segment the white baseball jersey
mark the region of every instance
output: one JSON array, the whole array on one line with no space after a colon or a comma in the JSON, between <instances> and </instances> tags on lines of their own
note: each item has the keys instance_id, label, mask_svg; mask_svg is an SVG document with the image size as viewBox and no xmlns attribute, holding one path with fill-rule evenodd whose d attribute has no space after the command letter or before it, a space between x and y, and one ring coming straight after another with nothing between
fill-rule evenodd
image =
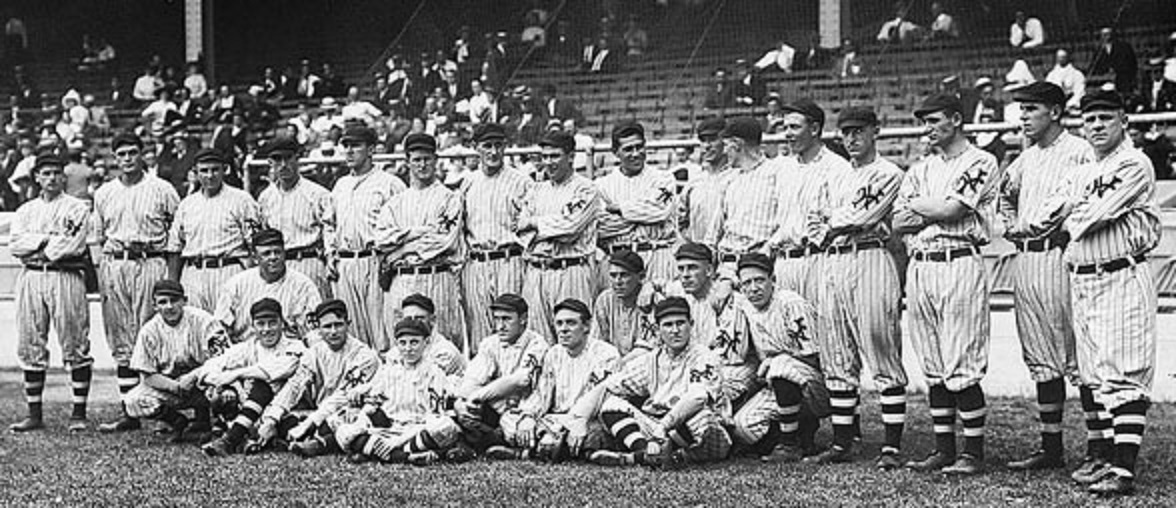
<instances>
[{"instance_id":1,"label":"white baseball jersey","mask_svg":"<svg viewBox=\"0 0 1176 508\"><path fill-rule=\"evenodd\" d=\"M621 209L619 214L607 212L602 204L598 214L600 241L609 243L620 242L669 242L677 237L675 196L676 182L670 173L645 168L638 174L631 176L626 175L619 169L596 181L603 202L614 204Z\"/></svg>"},{"instance_id":2,"label":"white baseball jersey","mask_svg":"<svg viewBox=\"0 0 1176 508\"><path fill-rule=\"evenodd\" d=\"M517 222L533 183L530 179L513 168L504 166L494 175L488 175L483 171L472 172L463 182L460 193L464 203L464 231L466 243L471 249L492 250L511 245L523 245L517 234Z\"/></svg>"},{"instance_id":3,"label":"white baseball jersey","mask_svg":"<svg viewBox=\"0 0 1176 508\"><path fill-rule=\"evenodd\" d=\"M726 402L722 388L721 362L710 350L700 345L690 344L686 350L675 356L662 346L632 361L608 381L606 390L613 395L629 400L645 399L640 409L643 413L656 417L663 417L672 411L685 398L689 395L705 398L711 406ZM679 415L672 419L687 418L693 415Z\"/></svg>"},{"instance_id":4,"label":"white baseball jersey","mask_svg":"<svg viewBox=\"0 0 1176 508\"><path fill-rule=\"evenodd\" d=\"M905 239L909 250L916 251L937 251L988 244L991 237L992 206L1001 177L995 157L989 153L969 144L963 152L949 159L938 153L931 155L910 169L901 187L895 206L895 212L906 210L911 199L919 197L937 197L953 199L966 206L969 210L964 216L951 221L930 223L916 233L907 235Z\"/></svg>"},{"instance_id":5,"label":"white baseball jersey","mask_svg":"<svg viewBox=\"0 0 1176 508\"><path fill-rule=\"evenodd\" d=\"M383 250L390 250L390 260L406 260L415 256L420 261L409 263L442 262L456 263L460 261L462 221L463 214L461 196L447 188L439 181L435 181L424 188L409 188L387 202L382 210L376 232L376 246ZM411 228L427 227L428 232L416 238L408 239Z\"/></svg>"},{"instance_id":6,"label":"white baseball jersey","mask_svg":"<svg viewBox=\"0 0 1176 508\"><path fill-rule=\"evenodd\" d=\"M688 241L699 243L707 243L707 238L716 227L721 213L721 208L726 185L732 173L725 166L716 170L701 171L697 177L692 177L690 181L679 197L679 207L677 214L682 237Z\"/></svg>"},{"instance_id":7,"label":"white baseball jersey","mask_svg":"<svg viewBox=\"0 0 1176 508\"><path fill-rule=\"evenodd\" d=\"M1059 207L1050 206L1056 202L1053 198L1059 194L1068 192L1066 186L1077 168L1094 161L1094 151L1086 141L1063 130L1051 144L1044 146L1038 143L1026 148L1006 170L1005 179L1000 193L999 209L1005 222L1006 235L1012 234L1026 239L1043 237L1060 227L1065 218Z\"/></svg>"},{"instance_id":8,"label":"white baseball jersey","mask_svg":"<svg viewBox=\"0 0 1176 508\"><path fill-rule=\"evenodd\" d=\"M468 366L461 383L460 394L468 394L494 380L509 375L524 375L530 380L529 384L519 392L508 397L507 406L514 406L532 392L537 383L543 358L549 347L547 340L540 335L528 329L513 343L506 343L496 334L482 340L477 354Z\"/></svg>"},{"instance_id":9,"label":"white baseball jersey","mask_svg":"<svg viewBox=\"0 0 1176 508\"><path fill-rule=\"evenodd\" d=\"M335 222L334 209L331 193L316 183L304 178L300 178L290 190L281 190L277 184L272 184L263 191L259 197L258 202L264 225L282 232L287 250L325 244L326 239L334 236Z\"/></svg>"},{"instance_id":10,"label":"white baseball jersey","mask_svg":"<svg viewBox=\"0 0 1176 508\"><path fill-rule=\"evenodd\" d=\"M422 353L422 358L429 360L439 367L447 376L460 377L464 374L467 366L466 358L452 341L444 337L434 330L427 340ZM399 360L400 354L398 348L393 347L384 355L385 361Z\"/></svg>"},{"instance_id":11,"label":"white baseball jersey","mask_svg":"<svg viewBox=\"0 0 1176 508\"><path fill-rule=\"evenodd\" d=\"M374 247L377 227L383 208L393 197L406 189L405 185L398 177L386 172L373 169L362 176L345 175L336 182L332 192L336 222L336 234L327 249L331 252L339 250L352 252L365 250Z\"/></svg>"},{"instance_id":12,"label":"white baseball jersey","mask_svg":"<svg viewBox=\"0 0 1176 508\"><path fill-rule=\"evenodd\" d=\"M1158 244L1161 231L1158 206L1155 199L1155 174L1150 162L1127 138L1122 144L1109 154L1093 163L1080 167L1069 181L1069 199L1072 209L1064 224L1072 240L1064 256L1071 265L1101 263L1150 251Z\"/></svg>"},{"instance_id":13,"label":"white baseball jersey","mask_svg":"<svg viewBox=\"0 0 1176 508\"><path fill-rule=\"evenodd\" d=\"M283 277L271 283L262 278L259 268L254 267L235 275L224 284L219 294L214 315L229 331L233 337L238 337L246 331L250 322L250 310L253 304L264 298L272 298L280 303L286 322L297 327L300 337L305 337L309 329L307 318L321 302L321 296L315 284L306 276L296 271L288 269Z\"/></svg>"},{"instance_id":14,"label":"white baseball jersey","mask_svg":"<svg viewBox=\"0 0 1176 508\"><path fill-rule=\"evenodd\" d=\"M349 394L362 394L381 401L380 408L394 424L423 423L427 417L442 414L445 400L452 392L453 380L449 378L433 363L423 360L413 365L408 364L399 359L384 361L370 381L350 390Z\"/></svg>"},{"instance_id":15,"label":"white baseball jersey","mask_svg":"<svg viewBox=\"0 0 1176 508\"><path fill-rule=\"evenodd\" d=\"M779 208L786 183L781 181L788 172L788 162L764 158L752 167L731 169L722 193L719 215L713 224L714 228L708 235L706 243L716 248L718 252L740 254L764 248L779 226Z\"/></svg>"},{"instance_id":16,"label":"white baseball jersey","mask_svg":"<svg viewBox=\"0 0 1176 508\"><path fill-rule=\"evenodd\" d=\"M260 211L252 197L245 191L225 185L217 195L209 197L202 192L189 195L180 203L168 239L168 251L180 253L182 257L233 257L242 258L249 255L249 240L261 223Z\"/></svg>"},{"instance_id":17,"label":"white baseball jersey","mask_svg":"<svg viewBox=\"0 0 1176 508\"><path fill-rule=\"evenodd\" d=\"M597 339L587 339L583 349L578 355L572 356L567 348L559 344L550 347L543 358L538 383L531 395L521 403L519 409L524 413L538 418L550 413L561 414L569 412L580 397L602 382L617 369L620 355L616 347Z\"/></svg>"},{"instance_id":18,"label":"white baseball jersey","mask_svg":"<svg viewBox=\"0 0 1176 508\"><path fill-rule=\"evenodd\" d=\"M144 246L146 250L163 251L166 245L169 233L180 203L180 198L172 185L154 176L145 174L137 183L128 184L121 178L106 182L94 194L94 214L96 243L101 244L103 252L122 252L133 246Z\"/></svg>"},{"instance_id":19,"label":"white baseball jersey","mask_svg":"<svg viewBox=\"0 0 1176 508\"><path fill-rule=\"evenodd\" d=\"M598 295L593 306L594 330L599 339L617 348L623 357L636 348L651 349L657 345L656 327L652 314L652 308L643 308L635 304L630 307L616 295L613 289L609 287Z\"/></svg>"},{"instance_id":20,"label":"white baseball jersey","mask_svg":"<svg viewBox=\"0 0 1176 508\"><path fill-rule=\"evenodd\" d=\"M376 352L353 337L349 337L338 351L332 350L325 341L319 341L306 350L301 357L297 370L267 406L262 417L278 421L305 399L313 403L315 410L308 418L310 422L317 424L324 422L326 418L343 407L332 394L343 393L367 382L373 377L381 362Z\"/></svg>"},{"instance_id":21,"label":"white baseball jersey","mask_svg":"<svg viewBox=\"0 0 1176 508\"><path fill-rule=\"evenodd\" d=\"M227 335L219 322L210 314L196 307L184 306L182 319L174 326L167 324L159 313L153 316L140 330L135 344L129 367L144 374L158 374L171 378L177 378L200 367L211 358L225 351L229 344Z\"/></svg>"},{"instance_id":22,"label":"white baseball jersey","mask_svg":"<svg viewBox=\"0 0 1176 508\"><path fill-rule=\"evenodd\" d=\"M301 357L306 349L300 340L284 336L272 347L264 347L256 337L251 336L244 341L230 346L224 353L209 360L200 368L201 378L213 373L255 366L262 370L270 384L279 387L296 371Z\"/></svg>"},{"instance_id":23,"label":"white baseball jersey","mask_svg":"<svg viewBox=\"0 0 1176 508\"><path fill-rule=\"evenodd\" d=\"M520 221L529 220L535 223L536 229L525 233L522 238L526 242L529 254L536 257L551 258L568 258L589 256L596 251L597 230L596 217L601 207L599 192L592 182L574 173L565 181L558 184L549 180L536 184L522 211Z\"/></svg>"},{"instance_id":24,"label":"white baseball jersey","mask_svg":"<svg viewBox=\"0 0 1176 508\"><path fill-rule=\"evenodd\" d=\"M807 163L801 162L796 154L787 158L792 163L781 165L781 197L778 212L779 227L772 239L772 245L785 250L799 248L807 235L808 217L813 208L820 205L820 193L826 181L839 175L846 175L852 173L852 168L848 162L822 144L816 156Z\"/></svg>"},{"instance_id":25,"label":"white baseball jersey","mask_svg":"<svg viewBox=\"0 0 1176 508\"><path fill-rule=\"evenodd\" d=\"M14 257L21 258L27 263L43 265L64 259L79 258L85 253L87 239L90 231L91 219L88 202L63 193L51 200L40 197L26 202L18 208L12 221L9 239L9 247Z\"/></svg>"}]
</instances>

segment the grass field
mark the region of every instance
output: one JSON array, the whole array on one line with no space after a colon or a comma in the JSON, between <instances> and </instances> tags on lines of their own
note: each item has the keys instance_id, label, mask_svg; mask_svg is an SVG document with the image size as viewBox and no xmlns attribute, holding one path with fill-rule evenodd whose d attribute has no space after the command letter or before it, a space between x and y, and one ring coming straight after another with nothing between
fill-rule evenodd
<instances>
[{"instance_id":1,"label":"grass field","mask_svg":"<svg viewBox=\"0 0 1176 508\"><path fill-rule=\"evenodd\" d=\"M641 468L610 469L587 465L546 466L527 463L494 463L482 461L426 468L369 464L351 465L337 457L303 460L286 453L212 460L202 455L195 445L170 445L146 430L111 437L93 432L71 436L64 429L69 409L65 374L51 372L46 397L47 430L27 435L0 434L0 506L372 506L376 505L677 506L1176 506L1176 405L1153 406L1141 459L1139 491L1134 497L1109 501L1090 496L1070 483L1068 472L1016 473L1003 469L1002 462L1035 450L1038 441L1031 402L1003 399L990 400L987 474L963 479L906 472L879 473L871 468L881 434L875 397L867 396L864 459L852 464L818 467L802 465L764 465L753 459L735 459L722 464L661 473ZM911 403L905 454L920 457L932 448L926 407L922 401ZM18 373L0 372L0 418L6 424L25 414ZM91 411L92 421L105 421L117 415L112 375L98 374ZM1068 460L1076 466L1082 450L1081 414L1075 401L1066 412ZM818 438L828 440L827 429Z\"/></svg>"}]
</instances>

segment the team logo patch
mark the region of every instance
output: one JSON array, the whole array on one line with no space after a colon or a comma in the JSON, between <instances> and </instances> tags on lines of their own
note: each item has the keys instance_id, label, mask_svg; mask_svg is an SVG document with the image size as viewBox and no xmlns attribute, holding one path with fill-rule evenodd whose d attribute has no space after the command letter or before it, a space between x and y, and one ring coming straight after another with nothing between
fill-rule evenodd
<instances>
[{"instance_id":1,"label":"team logo patch","mask_svg":"<svg viewBox=\"0 0 1176 508\"><path fill-rule=\"evenodd\" d=\"M565 205L564 209L567 215L571 215L587 207L587 202L582 198L578 198L574 200L569 202Z\"/></svg>"},{"instance_id":2,"label":"team logo patch","mask_svg":"<svg viewBox=\"0 0 1176 508\"><path fill-rule=\"evenodd\" d=\"M725 329L719 331L718 336L716 337L714 350L723 358L730 359L734 357L736 348L738 343L739 335L737 331L733 336Z\"/></svg>"},{"instance_id":3,"label":"team logo patch","mask_svg":"<svg viewBox=\"0 0 1176 508\"><path fill-rule=\"evenodd\" d=\"M804 317L799 317L795 319L787 332L788 337L799 342L811 340L807 334L807 326Z\"/></svg>"},{"instance_id":4,"label":"team logo patch","mask_svg":"<svg viewBox=\"0 0 1176 508\"><path fill-rule=\"evenodd\" d=\"M673 192L668 188L660 188L658 197L657 201L664 204L669 202L673 197Z\"/></svg>"},{"instance_id":5,"label":"team logo patch","mask_svg":"<svg viewBox=\"0 0 1176 508\"><path fill-rule=\"evenodd\" d=\"M694 383L711 380L715 379L715 369L714 365L707 364L704 369L691 369L689 373L689 378L690 382Z\"/></svg>"},{"instance_id":6,"label":"team logo patch","mask_svg":"<svg viewBox=\"0 0 1176 508\"><path fill-rule=\"evenodd\" d=\"M1118 176L1108 175L1093 180L1088 186L1087 193L1097 195L1098 198L1103 198L1106 192L1113 190L1123 182Z\"/></svg>"},{"instance_id":7,"label":"team logo patch","mask_svg":"<svg viewBox=\"0 0 1176 508\"><path fill-rule=\"evenodd\" d=\"M431 409L435 411L438 410L444 406L444 396L433 387L429 387L427 390L428 400L428 404Z\"/></svg>"},{"instance_id":8,"label":"team logo patch","mask_svg":"<svg viewBox=\"0 0 1176 508\"><path fill-rule=\"evenodd\" d=\"M341 389L348 390L357 386L358 386L366 381L364 372L358 369L354 369L347 372L344 376Z\"/></svg>"},{"instance_id":9,"label":"team logo patch","mask_svg":"<svg viewBox=\"0 0 1176 508\"><path fill-rule=\"evenodd\" d=\"M880 188L877 192L874 192L870 185L868 184L858 189L856 197L852 202L854 207L863 210L874 204L881 202L882 192Z\"/></svg>"},{"instance_id":10,"label":"team logo patch","mask_svg":"<svg viewBox=\"0 0 1176 508\"><path fill-rule=\"evenodd\" d=\"M968 192L977 192L981 187L989 173L982 167L976 167L970 168L961 175L956 191L962 194Z\"/></svg>"},{"instance_id":11,"label":"team logo patch","mask_svg":"<svg viewBox=\"0 0 1176 508\"><path fill-rule=\"evenodd\" d=\"M458 220L457 215L451 216L442 216L440 223L440 225L443 231L447 232L451 231L456 227Z\"/></svg>"}]
</instances>

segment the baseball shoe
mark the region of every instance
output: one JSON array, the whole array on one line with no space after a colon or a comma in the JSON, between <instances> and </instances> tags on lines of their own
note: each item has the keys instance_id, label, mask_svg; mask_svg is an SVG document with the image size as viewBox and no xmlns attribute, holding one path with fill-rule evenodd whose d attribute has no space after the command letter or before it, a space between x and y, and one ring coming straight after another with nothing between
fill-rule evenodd
<instances>
[{"instance_id":1,"label":"baseball shoe","mask_svg":"<svg viewBox=\"0 0 1176 508\"><path fill-rule=\"evenodd\" d=\"M70 418L67 429L69 433L75 433L86 432L89 428L89 423L87 419L83 417L84 418Z\"/></svg>"},{"instance_id":2,"label":"baseball shoe","mask_svg":"<svg viewBox=\"0 0 1176 508\"><path fill-rule=\"evenodd\" d=\"M1047 454L1044 450L1039 450L1027 458L1020 460L1008 462L1007 467L1012 470L1022 471L1033 470L1056 469L1065 467L1063 456Z\"/></svg>"},{"instance_id":3,"label":"baseball shoe","mask_svg":"<svg viewBox=\"0 0 1176 508\"><path fill-rule=\"evenodd\" d=\"M502 445L496 445L488 448L485 453L486 457L491 460L518 460L526 458L526 450Z\"/></svg>"},{"instance_id":4,"label":"baseball shoe","mask_svg":"<svg viewBox=\"0 0 1176 508\"><path fill-rule=\"evenodd\" d=\"M803 450L796 445L782 444L778 444L769 454L761 457L761 461L767 463L792 463L800 461L804 458Z\"/></svg>"},{"instance_id":5,"label":"baseball shoe","mask_svg":"<svg viewBox=\"0 0 1176 508\"><path fill-rule=\"evenodd\" d=\"M346 461L352 464L363 464L371 461L371 458L364 454L359 452L351 452L346 457Z\"/></svg>"},{"instance_id":6,"label":"baseball shoe","mask_svg":"<svg viewBox=\"0 0 1176 508\"><path fill-rule=\"evenodd\" d=\"M99 432L106 433L127 432L125 431L139 430L142 425L140 420L124 415L115 421L102 424L98 426Z\"/></svg>"},{"instance_id":7,"label":"baseball shoe","mask_svg":"<svg viewBox=\"0 0 1176 508\"><path fill-rule=\"evenodd\" d=\"M235 446L225 437L219 437L203 445L201 449L204 454L210 457L224 457L235 453Z\"/></svg>"},{"instance_id":8,"label":"baseball shoe","mask_svg":"<svg viewBox=\"0 0 1176 508\"><path fill-rule=\"evenodd\" d=\"M1086 457L1082 465L1076 470L1071 475L1072 480L1079 484L1086 485L1090 485L1099 481L1105 476L1111 472L1111 466L1108 462L1101 458L1093 457Z\"/></svg>"},{"instance_id":9,"label":"baseball shoe","mask_svg":"<svg viewBox=\"0 0 1176 508\"><path fill-rule=\"evenodd\" d=\"M303 458L312 458L327 454L327 447L320 439L314 438L290 443L288 450Z\"/></svg>"},{"instance_id":10,"label":"baseball shoe","mask_svg":"<svg viewBox=\"0 0 1176 508\"><path fill-rule=\"evenodd\" d=\"M619 452L608 450L597 450L590 454L588 460L594 464L606 466L619 466L632 465L636 463L636 459L634 454L630 452Z\"/></svg>"},{"instance_id":11,"label":"baseball shoe","mask_svg":"<svg viewBox=\"0 0 1176 508\"><path fill-rule=\"evenodd\" d=\"M20 433L43 429L45 426L42 419L29 417L22 420L9 426L9 431L16 433Z\"/></svg>"},{"instance_id":12,"label":"baseball shoe","mask_svg":"<svg viewBox=\"0 0 1176 508\"><path fill-rule=\"evenodd\" d=\"M1103 496L1130 495L1134 493L1134 478L1130 473L1123 469L1119 468L1113 468L1109 473L1104 475L1101 479L1087 487L1088 491L1094 494Z\"/></svg>"},{"instance_id":13,"label":"baseball shoe","mask_svg":"<svg viewBox=\"0 0 1176 508\"><path fill-rule=\"evenodd\" d=\"M410 453L407 458L408 463L415 466L426 466L435 464L441 460L440 456L436 451L430 450L422 452Z\"/></svg>"},{"instance_id":14,"label":"baseball shoe","mask_svg":"<svg viewBox=\"0 0 1176 508\"><path fill-rule=\"evenodd\" d=\"M876 461L875 466L877 470L889 471L901 468L903 464L897 452L883 452Z\"/></svg>"},{"instance_id":15,"label":"baseball shoe","mask_svg":"<svg viewBox=\"0 0 1176 508\"><path fill-rule=\"evenodd\" d=\"M845 448L838 445L832 445L832 446L813 456L806 456L802 462L813 464L822 464L845 463L854 461L854 451L851 446L850 448Z\"/></svg>"},{"instance_id":16,"label":"baseball shoe","mask_svg":"<svg viewBox=\"0 0 1176 508\"><path fill-rule=\"evenodd\" d=\"M952 464L954 460L951 456L939 451L935 451L924 459L916 461L915 460L909 461L904 465L906 469L923 472L934 471L938 471Z\"/></svg>"},{"instance_id":17,"label":"baseball shoe","mask_svg":"<svg viewBox=\"0 0 1176 508\"><path fill-rule=\"evenodd\" d=\"M463 463L471 461L475 459L476 455L473 449L463 443L458 444L445 451L445 455L444 458L446 462L455 463Z\"/></svg>"},{"instance_id":18,"label":"baseball shoe","mask_svg":"<svg viewBox=\"0 0 1176 508\"><path fill-rule=\"evenodd\" d=\"M965 476L978 474L983 468L983 464L980 459L970 454L965 453L958 456L954 463L941 469L941 472L950 475L960 475Z\"/></svg>"}]
</instances>

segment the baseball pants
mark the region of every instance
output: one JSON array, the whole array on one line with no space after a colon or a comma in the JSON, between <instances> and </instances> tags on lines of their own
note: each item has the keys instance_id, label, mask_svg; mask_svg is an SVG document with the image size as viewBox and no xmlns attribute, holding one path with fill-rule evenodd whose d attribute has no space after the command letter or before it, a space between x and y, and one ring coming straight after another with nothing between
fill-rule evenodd
<instances>
[{"instance_id":1,"label":"baseball pants","mask_svg":"<svg viewBox=\"0 0 1176 508\"><path fill-rule=\"evenodd\" d=\"M525 274L522 295L530 307L529 318L530 328L541 334L550 342L555 341L554 318L554 306L562 300L570 298L578 299L591 306L596 294L595 277L597 272L594 264L587 263L558 269L550 269L528 266Z\"/></svg>"},{"instance_id":2,"label":"baseball pants","mask_svg":"<svg viewBox=\"0 0 1176 508\"><path fill-rule=\"evenodd\" d=\"M62 350L64 363L72 368L89 366L94 362L89 353L89 309L85 293L85 284L82 272L23 270L19 274L16 285L18 348L18 360L23 371L46 371L49 365L48 338L51 324L56 333Z\"/></svg>"},{"instance_id":3,"label":"baseball pants","mask_svg":"<svg viewBox=\"0 0 1176 508\"><path fill-rule=\"evenodd\" d=\"M672 429L670 438L676 448L683 448L687 460L694 463L717 461L725 459L729 453L732 444L730 436L722 424L721 416L708 409L704 409L680 425L685 429ZM630 421L635 421L641 435L647 439L654 434L651 429L658 424L658 418L641 411L626 400L613 396L608 396L603 403L600 411L602 415L608 413L625 415L632 420L623 419L607 430L613 437L627 445L626 427Z\"/></svg>"},{"instance_id":4,"label":"baseball pants","mask_svg":"<svg viewBox=\"0 0 1176 508\"><path fill-rule=\"evenodd\" d=\"M907 288L908 324L912 341L921 359L924 374L929 385L945 385L949 391L958 392L979 383L986 373L990 339L990 320L988 304L989 284L983 261L978 254L943 262L912 260L908 268Z\"/></svg>"},{"instance_id":5,"label":"baseball pants","mask_svg":"<svg viewBox=\"0 0 1176 508\"><path fill-rule=\"evenodd\" d=\"M470 260L464 266L461 273L462 293L465 299L465 310L466 322L469 332L470 358L477 354L476 348L482 339L494 333L490 305L494 298L502 294L521 294L525 270L522 257L515 256L507 258L485 261Z\"/></svg>"},{"instance_id":6,"label":"baseball pants","mask_svg":"<svg viewBox=\"0 0 1176 508\"><path fill-rule=\"evenodd\" d=\"M520 448L523 446L519 431L520 423L525 416L519 411L509 411L502 415L499 423L502 430L504 440L511 446ZM602 423L598 420L593 420L588 423L588 432L582 448L588 450L610 449L611 438ZM568 414L549 414L536 419L536 427L538 438L534 441L538 443L544 436L554 434L548 429L561 428L567 428L564 424L568 418Z\"/></svg>"},{"instance_id":7,"label":"baseball pants","mask_svg":"<svg viewBox=\"0 0 1176 508\"><path fill-rule=\"evenodd\" d=\"M106 258L99 268L99 276L102 300L102 307L106 339L116 365L125 367L129 365L139 330L154 314L154 304L152 296L153 287L156 282L167 277L167 264L163 258L152 258L137 260L126 260Z\"/></svg>"},{"instance_id":8,"label":"baseball pants","mask_svg":"<svg viewBox=\"0 0 1176 508\"><path fill-rule=\"evenodd\" d=\"M327 420L341 449L350 450L361 436L372 436L368 443L379 444L371 447L389 451L402 448L414 441L420 435L427 434L438 449L446 449L458 443L461 430L452 418L442 415L428 415L410 420L390 419L381 409L366 411L346 411ZM378 456L382 453L370 453L376 450L365 450L365 454Z\"/></svg>"},{"instance_id":9,"label":"baseball pants","mask_svg":"<svg viewBox=\"0 0 1176 508\"><path fill-rule=\"evenodd\" d=\"M1062 256L1062 249L1053 249L1043 252L1021 251L1014 257L1014 311L1024 359L1033 380L1038 383L1065 378L1077 381L1076 345L1073 331L1069 273Z\"/></svg>"},{"instance_id":10,"label":"baseball pants","mask_svg":"<svg viewBox=\"0 0 1176 508\"><path fill-rule=\"evenodd\" d=\"M791 290L803 296L812 304L816 304L809 286L811 269L813 262L813 256L795 258L777 257L775 261L774 274L776 278L775 288Z\"/></svg>"},{"instance_id":11,"label":"baseball pants","mask_svg":"<svg viewBox=\"0 0 1176 508\"><path fill-rule=\"evenodd\" d=\"M195 266L185 266L182 272L180 282L184 286L189 305L196 307L211 313L215 312L217 300L224 283L237 274L243 271L244 267L239 263L235 262L216 268L202 268Z\"/></svg>"},{"instance_id":12,"label":"baseball pants","mask_svg":"<svg viewBox=\"0 0 1176 508\"><path fill-rule=\"evenodd\" d=\"M359 340L381 353L389 350L390 342L384 332L384 293L379 284L379 259L376 255L359 258L342 258L338 260L339 279L333 285L333 294L346 304L352 324L352 329Z\"/></svg>"},{"instance_id":13,"label":"baseball pants","mask_svg":"<svg viewBox=\"0 0 1176 508\"><path fill-rule=\"evenodd\" d=\"M303 258L305 259L291 260L287 260L287 267L308 276L318 289L322 300L326 301L333 298L333 291L328 276L328 271L326 265L322 259L318 258Z\"/></svg>"}]
</instances>

